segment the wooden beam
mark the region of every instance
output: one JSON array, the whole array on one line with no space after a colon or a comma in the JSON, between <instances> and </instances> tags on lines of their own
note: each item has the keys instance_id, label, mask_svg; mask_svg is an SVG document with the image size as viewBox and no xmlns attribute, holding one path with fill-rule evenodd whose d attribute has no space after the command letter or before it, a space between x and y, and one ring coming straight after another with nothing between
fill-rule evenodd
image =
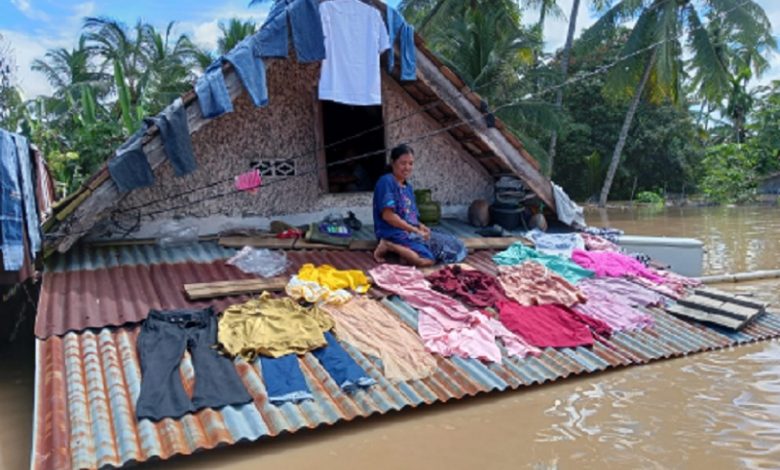
<instances>
[{"instance_id":1,"label":"wooden beam","mask_svg":"<svg viewBox=\"0 0 780 470\"><path fill-rule=\"evenodd\" d=\"M194 300L258 293L265 291L279 291L283 290L289 281L289 277L282 276L262 279L230 280L216 282L185 284L184 290L189 300Z\"/></svg>"},{"instance_id":2,"label":"wooden beam","mask_svg":"<svg viewBox=\"0 0 780 470\"><path fill-rule=\"evenodd\" d=\"M550 181L530 162L534 159L521 147L516 147L516 142L512 142L499 128L489 128L485 125L482 113L460 90L456 85L460 80L453 82L448 75L442 76L443 70L439 69L423 51L418 49L416 53L419 80L423 81L440 97L451 107L454 108L460 118L470 122L470 126L483 142L511 168L550 208L554 208L555 204Z\"/></svg>"}]
</instances>

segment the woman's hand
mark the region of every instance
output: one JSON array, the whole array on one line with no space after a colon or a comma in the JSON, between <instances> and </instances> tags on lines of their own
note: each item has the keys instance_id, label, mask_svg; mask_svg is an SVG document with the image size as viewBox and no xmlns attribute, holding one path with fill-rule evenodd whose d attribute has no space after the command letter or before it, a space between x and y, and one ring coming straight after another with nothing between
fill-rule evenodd
<instances>
[{"instance_id":1,"label":"woman's hand","mask_svg":"<svg viewBox=\"0 0 780 470\"><path fill-rule=\"evenodd\" d=\"M431 233L430 229L426 226L424 224L420 223L419 228L418 226L417 233L425 240L426 240L430 239L430 235Z\"/></svg>"}]
</instances>

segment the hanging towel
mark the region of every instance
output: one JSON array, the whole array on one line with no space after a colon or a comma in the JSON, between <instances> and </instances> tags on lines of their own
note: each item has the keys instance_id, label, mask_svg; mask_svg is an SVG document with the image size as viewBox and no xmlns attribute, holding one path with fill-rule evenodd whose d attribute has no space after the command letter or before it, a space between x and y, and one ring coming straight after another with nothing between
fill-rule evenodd
<instances>
[{"instance_id":1,"label":"hanging towel","mask_svg":"<svg viewBox=\"0 0 780 470\"><path fill-rule=\"evenodd\" d=\"M387 6L387 16L388 38L391 46L395 43L396 38L400 38L401 76L401 80L407 81L416 80L416 60L414 38L414 28L406 22L402 15L394 8ZM392 72L394 67L395 61L394 51L390 48L387 61L388 72Z\"/></svg>"}]
</instances>

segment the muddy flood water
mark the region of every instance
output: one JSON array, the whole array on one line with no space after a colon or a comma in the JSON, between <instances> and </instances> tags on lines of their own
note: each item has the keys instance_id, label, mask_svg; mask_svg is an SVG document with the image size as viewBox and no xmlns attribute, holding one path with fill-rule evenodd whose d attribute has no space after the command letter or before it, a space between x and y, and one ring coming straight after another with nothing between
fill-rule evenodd
<instances>
[{"instance_id":1,"label":"muddy flood water","mask_svg":"<svg viewBox=\"0 0 780 470\"><path fill-rule=\"evenodd\" d=\"M515 469L580 468L780 468L780 343L773 341L565 380L556 383L418 409L274 439L141 466L141 468L194 469L316 468L320 469L383 468ZM780 211L776 208L708 208L704 209L614 210L588 213L589 224L612 225L633 234L697 237L705 243L705 274L780 268ZM31 341L24 341L11 350L0 351L0 469L28 468L32 412L33 367ZM736 290L780 305L780 280L745 284L722 284L717 287Z\"/></svg>"}]
</instances>

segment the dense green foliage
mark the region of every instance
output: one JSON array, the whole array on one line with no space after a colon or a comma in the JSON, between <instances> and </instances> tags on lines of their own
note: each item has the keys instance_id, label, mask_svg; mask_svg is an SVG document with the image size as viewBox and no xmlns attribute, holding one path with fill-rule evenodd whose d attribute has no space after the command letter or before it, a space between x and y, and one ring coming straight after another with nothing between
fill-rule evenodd
<instances>
[{"instance_id":1,"label":"dense green foliage","mask_svg":"<svg viewBox=\"0 0 780 470\"><path fill-rule=\"evenodd\" d=\"M675 195L699 192L718 202L743 201L753 196L760 177L780 169L780 84L757 89L755 82L769 67L767 57L776 47L766 13L752 0L581 0L600 15L595 24L556 54L544 54L544 24L552 17L566 17L557 0L402 0L400 8L435 53L464 79L519 138L547 172L576 199L606 202L606 197L656 202ZM188 36L175 34L174 22L161 29L140 20L130 27L110 18L86 18L75 48L51 50L33 62L33 69L45 75L54 90L52 95L25 102L13 84L13 55L0 37L0 126L25 133L41 147L63 192L71 191L108 158L121 141L140 127L143 117L155 114L192 85L197 73L259 28L255 22L235 19L219 23L221 33L216 51L200 50ZM540 14L532 26L522 21L530 10ZM569 19L572 40L577 8Z\"/></svg>"}]
</instances>

